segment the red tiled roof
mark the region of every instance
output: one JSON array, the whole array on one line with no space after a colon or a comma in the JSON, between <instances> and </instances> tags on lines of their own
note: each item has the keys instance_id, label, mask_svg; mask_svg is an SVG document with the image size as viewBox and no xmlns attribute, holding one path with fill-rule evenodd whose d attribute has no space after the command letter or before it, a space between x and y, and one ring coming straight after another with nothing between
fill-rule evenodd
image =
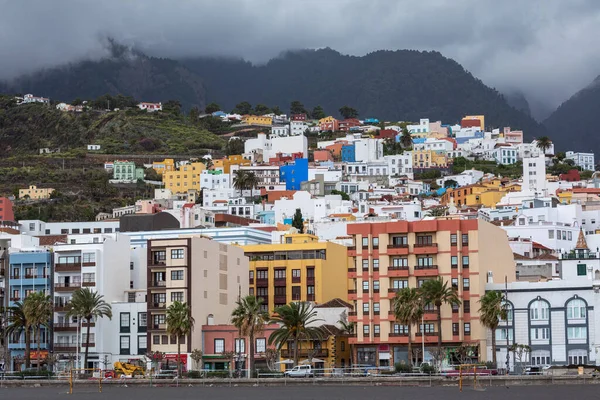
<instances>
[{"instance_id":1,"label":"red tiled roof","mask_svg":"<svg viewBox=\"0 0 600 400\"><path fill-rule=\"evenodd\" d=\"M353 306L339 298L335 298L331 300L322 304L316 305L315 304L314 308L350 308L350 310Z\"/></svg>"}]
</instances>

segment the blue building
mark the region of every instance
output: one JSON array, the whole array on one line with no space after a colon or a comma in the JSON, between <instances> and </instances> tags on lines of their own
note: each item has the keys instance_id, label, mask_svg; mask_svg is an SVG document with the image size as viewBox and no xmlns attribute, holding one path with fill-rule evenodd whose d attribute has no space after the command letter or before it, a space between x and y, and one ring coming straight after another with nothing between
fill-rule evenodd
<instances>
[{"instance_id":1,"label":"blue building","mask_svg":"<svg viewBox=\"0 0 600 400\"><path fill-rule=\"evenodd\" d=\"M9 307L13 306L18 302L22 302L30 293L42 291L48 295L52 295L52 252L39 250L30 252L22 251L9 254L8 303ZM25 336L24 332L19 332L9 337L9 348L11 359L11 364L6 366L8 370L14 370L18 368L24 368L24 364L15 362L15 358L25 359ZM50 338L49 332L43 327L41 334L40 359L44 359L48 353ZM35 338L31 337L31 342L30 355L32 366L36 365L38 345Z\"/></svg>"},{"instance_id":2,"label":"blue building","mask_svg":"<svg viewBox=\"0 0 600 400\"><path fill-rule=\"evenodd\" d=\"M301 190L301 183L308 181L308 158L296 158L293 163L287 164L280 167L280 181L285 182L286 184L286 190Z\"/></svg>"},{"instance_id":3,"label":"blue building","mask_svg":"<svg viewBox=\"0 0 600 400\"><path fill-rule=\"evenodd\" d=\"M371 124L371 125L375 124L379 124L380 121L376 118L366 118L364 121L365 124Z\"/></svg>"},{"instance_id":4,"label":"blue building","mask_svg":"<svg viewBox=\"0 0 600 400\"><path fill-rule=\"evenodd\" d=\"M341 149L341 158L342 162L354 162L356 161L355 154L355 144L353 143L354 144L343 145Z\"/></svg>"}]
</instances>

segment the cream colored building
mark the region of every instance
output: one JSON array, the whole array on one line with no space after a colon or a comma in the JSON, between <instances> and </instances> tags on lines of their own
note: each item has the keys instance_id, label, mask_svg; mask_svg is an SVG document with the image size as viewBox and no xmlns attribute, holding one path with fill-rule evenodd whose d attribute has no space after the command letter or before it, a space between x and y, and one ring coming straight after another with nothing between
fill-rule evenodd
<instances>
[{"instance_id":1,"label":"cream colored building","mask_svg":"<svg viewBox=\"0 0 600 400\"><path fill-rule=\"evenodd\" d=\"M51 195L56 189L50 188L38 188L34 185L30 185L27 189L19 189L19 198L22 199L28 196L29 199L34 199L38 200L45 199L49 199Z\"/></svg>"},{"instance_id":2,"label":"cream colored building","mask_svg":"<svg viewBox=\"0 0 600 400\"><path fill-rule=\"evenodd\" d=\"M224 244L199 236L183 237L176 239L148 240L148 279L147 298L148 320L148 350L169 353L177 353L177 342L167 334L166 310L175 301L187 302L190 306L192 316L195 321L195 328L190 337L183 338L181 344L182 353L189 353L194 349L202 349L201 325L209 324L228 324L238 296L248 295L248 285L249 263L241 247Z\"/></svg>"}]
</instances>

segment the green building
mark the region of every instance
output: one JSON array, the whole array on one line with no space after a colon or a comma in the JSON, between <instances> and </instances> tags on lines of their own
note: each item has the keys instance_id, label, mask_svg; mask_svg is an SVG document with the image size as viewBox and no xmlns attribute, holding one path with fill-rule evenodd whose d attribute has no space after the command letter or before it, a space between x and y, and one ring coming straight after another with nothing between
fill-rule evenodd
<instances>
[{"instance_id":1,"label":"green building","mask_svg":"<svg viewBox=\"0 0 600 400\"><path fill-rule=\"evenodd\" d=\"M144 179L144 168L136 167L135 162L131 161L114 161L113 174L113 180L124 181L136 181L139 179Z\"/></svg>"}]
</instances>

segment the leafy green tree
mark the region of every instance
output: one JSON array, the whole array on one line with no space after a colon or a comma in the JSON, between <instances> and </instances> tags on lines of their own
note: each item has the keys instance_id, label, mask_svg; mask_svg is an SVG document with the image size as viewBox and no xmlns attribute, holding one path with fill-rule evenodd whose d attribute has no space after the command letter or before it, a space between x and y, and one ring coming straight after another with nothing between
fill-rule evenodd
<instances>
[{"instance_id":1,"label":"leafy green tree","mask_svg":"<svg viewBox=\"0 0 600 400\"><path fill-rule=\"evenodd\" d=\"M454 188L458 187L458 183L457 181L452 179L447 179L449 180L444 181L444 188Z\"/></svg>"},{"instance_id":2,"label":"leafy green tree","mask_svg":"<svg viewBox=\"0 0 600 400\"><path fill-rule=\"evenodd\" d=\"M292 222L292 226L297 229L299 233L304 233L304 226L302 213L300 208L297 208L293 217Z\"/></svg>"},{"instance_id":3,"label":"leafy green tree","mask_svg":"<svg viewBox=\"0 0 600 400\"><path fill-rule=\"evenodd\" d=\"M6 333L8 335L15 335L19 336L24 333L25 349L25 367L29 369L30 365L31 331L32 326L30 321L27 319L23 302L18 301L13 304L15 305L8 308L8 313Z\"/></svg>"},{"instance_id":4,"label":"leafy green tree","mask_svg":"<svg viewBox=\"0 0 600 400\"><path fill-rule=\"evenodd\" d=\"M322 334L320 329L311 325L319 321L317 314L312 305L307 302L292 302L292 303L278 307L274 310L274 314L270 321L271 323L275 323L281 326L271 334L268 340L269 344L275 344L280 351L286 343L293 342L294 360L294 365L298 365L298 352L300 340L321 340Z\"/></svg>"},{"instance_id":5,"label":"leafy green tree","mask_svg":"<svg viewBox=\"0 0 600 400\"><path fill-rule=\"evenodd\" d=\"M257 104L254 109L255 114L259 115L263 115L271 113L272 111L270 108L263 104Z\"/></svg>"},{"instance_id":6,"label":"leafy green tree","mask_svg":"<svg viewBox=\"0 0 600 400\"><path fill-rule=\"evenodd\" d=\"M424 304L431 304L436 307L437 317L438 349L441 349L442 340L441 323L441 307L443 304L460 305L461 302L455 289L451 287L448 287L447 282L444 282L442 276L437 279L426 280L422 285L420 289L421 294Z\"/></svg>"},{"instance_id":7,"label":"leafy green tree","mask_svg":"<svg viewBox=\"0 0 600 400\"><path fill-rule=\"evenodd\" d=\"M291 102L290 107L290 113L293 114L308 114L308 113L304 106L300 101L296 100L295 100Z\"/></svg>"},{"instance_id":8,"label":"leafy green tree","mask_svg":"<svg viewBox=\"0 0 600 400\"><path fill-rule=\"evenodd\" d=\"M346 105L344 105L339 109L339 113L341 114L344 119L355 118L357 118L359 114L357 110L353 108Z\"/></svg>"},{"instance_id":9,"label":"leafy green tree","mask_svg":"<svg viewBox=\"0 0 600 400\"><path fill-rule=\"evenodd\" d=\"M276 115L280 115L283 114L283 113L280 107L279 106L275 106L271 108L272 112Z\"/></svg>"},{"instance_id":10,"label":"leafy green tree","mask_svg":"<svg viewBox=\"0 0 600 400\"><path fill-rule=\"evenodd\" d=\"M191 335L194 327L195 321L191 314L191 310L187 303L183 302L175 301L166 309L166 318L167 332L172 336L176 337L177 343L177 352L178 356L177 360L178 376L181 376L182 372L181 367L181 338Z\"/></svg>"},{"instance_id":11,"label":"leafy green tree","mask_svg":"<svg viewBox=\"0 0 600 400\"><path fill-rule=\"evenodd\" d=\"M331 193L333 195L340 195L342 198L342 200L350 200L350 196L346 193L342 191L334 190L332 190Z\"/></svg>"},{"instance_id":12,"label":"leafy green tree","mask_svg":"<svg viewBox=\"0 0 600 400\"><path fill-rule=\"evenodd\" d=\"M253 111L252 106L249 102L245 101L237 104L232 112L233 113L242 114L240 115L252 114Z\"/></svg>"},{"instance_id":13,"label":"leafy green tree","mask_svg":"<svg viewBox=\"0 0 600 400\"><path fill-rule=\"evenodd\" d=\"M244 145L244 141L242 139L235 137L229 139L225 146L224 150L226 154L226 155L230 156L231 155L238 155L243 154L245 149Z\"/></svg>"},{"instance_id":14,"label":"leafy green tree","mask_svg":"<svg viewBox=\"0 0 600 400\"><path fill-rule=\"evenodd\" d=\"M169 100L163 104L163 111L168 112L172 114L177 116L181 114L181 110L182 106L180 101L178 100Z\"/></svg>"},{"instance_id":15,"label":"leafy green tree","mask_svg":"<svg viewBox=\"0 0 600 400\"><path fill-rule=\"evenodd\" d=\"M37 345L36 359L38 372L41 368L41 360L40 355L42 343L41 336L42 328L49 328L52 315L52 297L41 292L34 292L28 295L23 303L23 311L32 328Z\"/></svg>"},{"instance_id":16,"label":"leafy green tree","mask_svg":"<svg viewBox=\"0 0 600 400\"><path fill-rule=\"evenodd\" d=\"M540 150L541 150L543 154L546 154L546 151L552 147L552 142L549 137L545 136L542 136L536 139L536 147Z\"/></svg>"},{"instance_id":17,"label":"leafy green tree","mask_svg":"<svg viewBox=\"0 0 600 400\"><path fill-rule=\"evenodd\" d=\"M322 107L323 106L318 105L314 107L311 113L311 118L314 119L321 119L326 117L326 115Z\"/></svg>"},{"instance_id":18,"label":"leafy green tree","mask_svg":"<svg viewBox=\"0 0 600 400\"><path fill-rule=\"evenodd\" d=\"M421 293L415 288L407 288L399 289L396 293L393 304L393 310L396 321L408 327L408 349L409 365L412 366L413 357L412 352L412 326L419 323L423 314L423 301L421 297Z\"/></svg>"},{"instance_id":19,"label":"leafy green tree","mask_svg":"<svg viewBox=\"0 0 600 400\"><path fill-rule=\"evenodd\" d=\"M240 334L248 337L249 345L249 359L248 368L250 372L250 377L254 376L255 341L255 336L263 331L265 325L269 320L269 316L267 312L262 311L263 298L256 298L253 294L240 299L236 303L236 307L232 313L232 324L238 329Z\"/></svg>"},{"instance_id":20,"label":"leafy green tree","mask_svg":"<svg viewBox=\"0 0 600 400\"><path fill-rule=\"evenodd\" d=\"M217 103L213 102L210 102L205 108L205 113L207 114L211 114L213 113L221 110L221 108Z\"/></svg>"},{"instance_id":21,"label":"leafy green tree","mask_svg":"<svg viewBox=\"0 0 600 400\"><path fill-rule=\"evenodd\" d=\"M483 325L491 330L492 350L492 354L494 366L497 366L496 347L496 330L499 326L500 320L507 320L508 310L505 297L500 291L488 291L479 299L480 307L479 311L480 313L480 321Z\"/></svg>"},{"instance_id":22,"label":"leafy green tree","mask_svg":"<svg viewBox=\"0 0 600 400\"><path fill-rule=\"evenodd\" d=\"M200 115L200 111L198 107L196 106L195 106L191 108L188 115L189 117L189 121L194 124L194 123L198 122L199 117Z\"/></svg>"},{"instance_id":23,"label":"leafy green tree","mask_svg":"<svg viewBox=\"0 0 600 400\"><path fill-rule=\"evenodd\" d=\"M87 288L81 288L74 291L71 299L70 308L66 315L69 317L75 316L81 319L85 319L87 323L86 330L86 337L84 361L84 367L87 368L88 364L88 358L90 343L90 324L94 318L95 319L106 317L112 320L112 310L110 304L103 300L103 296Z\"/></svg>"}]
</instances>

